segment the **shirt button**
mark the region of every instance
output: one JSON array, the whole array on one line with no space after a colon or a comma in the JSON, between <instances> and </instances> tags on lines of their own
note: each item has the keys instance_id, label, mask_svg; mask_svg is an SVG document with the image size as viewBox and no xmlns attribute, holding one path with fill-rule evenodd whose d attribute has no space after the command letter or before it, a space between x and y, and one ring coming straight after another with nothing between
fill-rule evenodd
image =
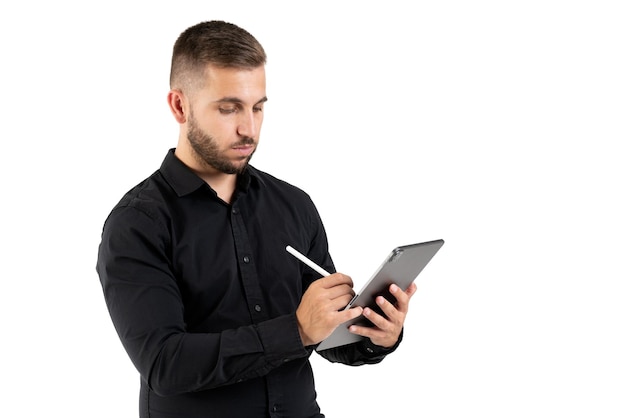
<instances>
[{"instance_id":1,"label":"shirt button","mask_svg":"<svg viewBox=\"0 0 626 418\"><path fill-rule=\"evenodd\" d=\"M367 347L366 350L368 353L373 353L373 349L369 347Z\"/></svg>"},{"instance_id":2,"label":"shirt button","mask_svg":"<svg viewBox=\"0 0 626 418\"><path fill-rule=\"evenodd\" d=\"M243 259L244 263L246 263L246 264L250 262L250 258L248 256L244 256Z\"/></svg>"},{"instance_id":3,"label":"shirt button","mask_svg":"<svg viewBox=\"0 0 626 418\"><path fill-rule=\"evenodd\" d=\"M258 304L257 303L254 307L255 311L260 312L262 309L260 305Z\"/></svg>"},{"instance_id":4,"label":"shirt button","mask_svg":"<svg viewBox=\"0 0 626 418\"><path fill-rule=\"evenodd\" d=\"M232 214L237 214L238 212L239 211L235 208L232 208Z\"/></svg>"}]
</instances>

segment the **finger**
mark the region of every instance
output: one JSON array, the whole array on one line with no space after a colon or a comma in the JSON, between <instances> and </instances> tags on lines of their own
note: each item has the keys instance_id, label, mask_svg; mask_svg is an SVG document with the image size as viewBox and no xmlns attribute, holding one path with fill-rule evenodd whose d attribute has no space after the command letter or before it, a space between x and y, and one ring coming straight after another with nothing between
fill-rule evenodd
<instances>
[{"instance_id":1,"label":"finger","mask_svg":"<svg viewBox=\"0 0 626 418\"><path fill-rule=\"evenodd\" d=\"M389 290L390 292L396 300L396 308L400 311L404 313L408 312L409 303L410 299L416 291L416 287L413 282L407 289L406 291L402 291L398 286L394 284L390 285Z\"/></svg>"},{"instance_id":2,"label":"finger","mask_svg":"<svg viewBox=\"0 0 626 418\"><path fill-rule=\"evenodd\" d=\"M348 285L351 289L353 286L353 282L350 276L340 273L335 273L315 281L314 284L322 287L327 289L342 285Z\"/></svg>"},{"instance_id":3,"label":"finger","mask_svg":"<svg viewBox=\"0 0 626 418\"><path fill-rule=\"evenodd\" d=\"M355 325L351 325L348 329L351 333L372 339L381 338L384 334L384 332L374 327L363 326Z\"/></svg>"},{"instance_id":4,"label":"finger","mask_svg":"<svg viewBox=\"0 0 626 418\"><path fill-rule=\"evenodd\" d=\"M394 345L397 341L402 329L402 320L397 324L376 313L376 312L368 308L364 308L363 315L374 325L373 327L353 325L348 328L350 332L370 339L374 344L389 347ZM391 305L388 301L384 301L387 305Z\"/></svg>"},{"instance_id":5,"label":"finger","mask_svg":"<svg viewBox=\"0 0 626 418\"><path fill-rule=\"evenodd\" d=\"M376 301L377 305L379 305L387 317L381 315L372 309L370 308L364 308L363 315L376 327L382 330L386 330L393 326L392 321L395 321L394 316L396 313L396 311L392 304L387 301L382 297L378 297Z\"/></svg>"},{"instance_id":6,"label":"finger","mask_svg":"<svg viewBox=\"0 0 626 418\"><path fill-rule=\"evenodd\" d=\"M359 307L354 307L349 309L343 310L337 312L337 318L338 324L340 324L358 317L363 314L363 308Z\"/></svg>"},{"instance_id":7,"label":"finger","mask_svg":"<svg viewBox=\"0 0 626 418\"><path fill-rule=\"evenodd\" d=\"M339 297L331 299L329 302L330 309L336 311L343 310L353 298L353 295L349 294L346 294Z\"/></svg>"},{"instance_id":8,"label":"finger","mask_svg":"<svg viewBox=\"0 0 626 418\"><path fill-rule=\"evenodd\" d=\"M337 286L331 288L325 289L325 296L330 299L341 298L339 297L349 296L351 299L355 293L353 289L347 285L343 285Z\"/></svg>"},{"instance_id":9,"label":"finger","mask_svg":"<svg viewBox=\"0 0 626 418\"><path fill-rule=\"evenodd\" d=\"M377 315L382 319L380 320L391 321L395 323L402 321L402 318L406 315L405 312L399 310L397 304L399 303L394 304L389 301L382 296L378 296L375 301L376 305L382 310L383 315Z\"/></svg>"},{"instance_id":10,"label":"finger","mask_svg":"<svg viewBox=\"0 0 626 418\"><path fill-rule=\"evenodd\" d=\"M409 297L409 298L413 296L417 291L417 286L413 281L413 284L412 282L408 288L407 287L406 293Z\"/></svg>"},{"instance_id":11,"label":"finger","mask_svg":"<svg viewBox=\"0 0 626 418\"><path fill-rule=\"evenodd\" d=\"M349 331L354 334L359 335L363 337L369 338L374 344L386 347L390 347L394 345L397 340L398 336L392 333L386 332L374 327L360 326L356 325L352 325L349 327Z\"/></svg>"}]
</instances>

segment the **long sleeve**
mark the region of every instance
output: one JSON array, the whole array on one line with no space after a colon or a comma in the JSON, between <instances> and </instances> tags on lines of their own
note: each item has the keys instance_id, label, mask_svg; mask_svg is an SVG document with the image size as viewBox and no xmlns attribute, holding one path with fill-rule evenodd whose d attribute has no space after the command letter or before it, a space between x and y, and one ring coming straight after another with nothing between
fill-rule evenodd
<instances>
[{"instance_id":1,"label":"long sleeve","mask_svg":"<svg viewBox=\"0 0 626 418\"><path fill-rule=\"evenodd\" d=\"M334 271L324 227L314 204L305 192L250 166L238 179L237 191L231 203L226 203L201 179L180 162L171 149L160 168L125 194L104 223L96 268L100 277L105 301L119 338L141 377L140 408L142 416L195 416L197 410L209 410L216 416L266 416L268 410L282 416L322 417L317 401L312 368L309 359L314 347L304 347L300 336L295 312L307 287L321 276L286 252L286 244L300 249L329 271ZM322 355L331 361L354 365L379 362L388 352L365 342L326 351Z\"/></svg>"},{"instance_id":2,"label":"long sleeve","mask_svg":"<svg viewBox=\"0 0 626 418\"><path fill-rule=\"evenodd\" d=\"M292 359L306 357L311 353L303 347L299 337L295 314L287 314L256 324L247 325L212 333L195 333L187 331L185 307L177 279L173 274L171 235L167 226L151 215L133 207L122 207L113 211L105 224L100 245L97 268L100 275L106 302L115 327L124 346L136 368L157 394L166 395L196 391L233 383L260 376Z\"/></svg>"}]
</instances>

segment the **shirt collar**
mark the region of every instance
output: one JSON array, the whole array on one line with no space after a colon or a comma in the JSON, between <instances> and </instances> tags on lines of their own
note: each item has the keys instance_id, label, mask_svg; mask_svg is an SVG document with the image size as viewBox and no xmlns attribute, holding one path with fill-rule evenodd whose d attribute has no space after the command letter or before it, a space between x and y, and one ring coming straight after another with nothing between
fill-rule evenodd
<instances>
[{"instance_id":1,"label":"shirt collar","mask_svg":"<svg viewBox=\"0 0 626 418\"><path fill-rule=\"evenodd\" d=\"M175 148L171 148L168 152L160 168L160 170L166 180L174 190L179 197L189 194L202 187L209 187L205 182L185 165L175 154ZM259 175L258 171L253 167L248 165L246 169L242 174L238 176L237 183L237 189L243 192L247 192L253 181L257 184L263 182Z\"/></svg>"}]
</instances>

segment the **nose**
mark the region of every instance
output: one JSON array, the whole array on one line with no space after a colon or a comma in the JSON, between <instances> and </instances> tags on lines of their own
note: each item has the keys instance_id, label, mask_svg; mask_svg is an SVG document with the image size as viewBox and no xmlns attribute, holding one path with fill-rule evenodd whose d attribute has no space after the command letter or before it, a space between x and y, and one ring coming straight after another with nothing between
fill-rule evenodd
<instances>
[{"instance_id":1,"label":"nose","mask_svg":"<svg viewBox=\"0 0 626 418\"><path fill-rule=\"evenodd\" d=\"M260 127L261 122L260 117L261 113L252 110L248 111L239 113L239 118L237 128L237 134L243 137L257 138Z\"/></svg>"}]
</instances>

